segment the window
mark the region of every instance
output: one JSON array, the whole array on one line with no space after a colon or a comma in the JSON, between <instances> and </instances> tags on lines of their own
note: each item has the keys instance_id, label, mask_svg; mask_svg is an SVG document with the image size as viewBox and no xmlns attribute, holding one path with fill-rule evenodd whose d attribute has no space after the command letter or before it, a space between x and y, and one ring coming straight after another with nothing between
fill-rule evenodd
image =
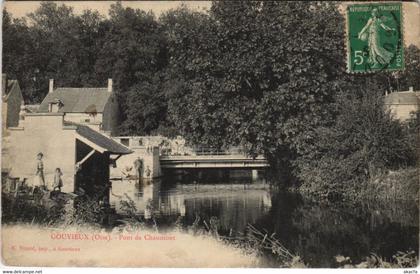
<instances>
[{"instance_id":1,"label":"window","mask_svg":"<svg viewBox=\"0 0 420 274\"><path fill-rule=\"evenodd\" d=\"M55 103L50 103L49 106L49 112L58 112L58 105Z\"/></svg>"},{"instance_id":2,"label":"window","mask_svg":"<svg viewBox=\"0 0 420 274\"><path fill-rule=\"evenodd\" d=\"M121 144L126 145L124 146L129 146L129 138L121 138L120 140Z\"/></svg>"},{"instance_id":3,"label":"window","mask_svg":"<svg viewBox=\"0 0 420 274\"><path fill-rule=\"evenodd\" d=\"M55 99L55 100L49 103L49 112L58 112L64 105L61 100L57 99Z\"/></svg>"}]
</instances>

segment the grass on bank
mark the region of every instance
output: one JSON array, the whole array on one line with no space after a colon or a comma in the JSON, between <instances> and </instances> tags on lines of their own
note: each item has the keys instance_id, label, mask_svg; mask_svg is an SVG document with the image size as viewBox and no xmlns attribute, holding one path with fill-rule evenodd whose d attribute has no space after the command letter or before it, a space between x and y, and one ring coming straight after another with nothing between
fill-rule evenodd
<instances>
[{"instance_id":1,"label":"grass on bank","mask_svg":"<svg viewBox=\"0 0 420 274\"><path fill-rule=\"evenodd\" d=\"M261 231L249 224L245 233L234 236L219 235L220 221L214 216L207 222L198 216L191 226L184 227L179 220L174 224L174 229L161 233L152 215L152 225L137 215L134 203L128 199L121 201L125 210L124 218L119 220L120 224L107 232L96 222L101 219L99 210L87 213L91 204L86 202L78 206L85 210L65 212L57 218L56 206L51 214L47 208L24 201L13 201L19 212L14 212L12 207L7 207L9 215L15 218L4 221L2 234L4 257L5 262L9 264L26 265L63 266L68 265L79 266L164 267L276 267L299 268L311 267L302 257L286 248L274 235ZM109 234L116 239L122 234L142 234L175 235L177 240L173 241L127 241L113 241L112 243L104 241L71 242L61 241L52 241L51 232L70 232ZM398 268L416 267L418 263L418 255L411 251L404 252L398 251L389 262L373 254L357 265L352 263L350 258L336 257L339 267L350 268ZM49 254L38 253L32 256L27 253L22 254L6 250L12 245L37 245L51 247L59 245L67 246L75 243L82 251L72 255L72 260L62 254L67 253ZM43 213L39 215L28 215L28 212L32 214ZM42 217L42 219L37 219L33 216ZM53 217L57 219L52 223Z\"/></svg>"}]
</instances>

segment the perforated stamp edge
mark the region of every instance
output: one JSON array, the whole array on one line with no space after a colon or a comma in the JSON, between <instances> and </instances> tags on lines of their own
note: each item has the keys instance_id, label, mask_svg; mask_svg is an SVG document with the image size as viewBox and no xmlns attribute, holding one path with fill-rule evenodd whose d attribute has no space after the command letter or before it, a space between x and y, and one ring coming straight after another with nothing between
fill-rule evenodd
<instances>
[{"instance_id":1,"label":"perforated stamp edge","mask_svg":"<svg viewBox=\"0 0 420 274\"><path fill-rule=\"evenodd\" d=\"M346 72L350 74L371 74L385 72L401 72L405 71L406 67L405 57L406 53L405 51L406 43L405 39L406 39L405 19L405 15L406 9L403 1L399 2L389 2L385 1L381 2L374 1L376 2L365 1L367 2L343 2L341 3L343 11L343 16L345 16L345 29L344 42L346 54ZM400 24L401 26L400 32L402 37L400 37L401 41L401 46L403 51L402 55L403 61L403 68L399 69L393 69L385 68L378 70L354 71L351 70L350 65L351 52L349 34L350 36L350 29L348 13L348 8L353 5L368 5L371 4L401 4L401 11L400 9L401 20Z\"/></svg>"}]
</instances>

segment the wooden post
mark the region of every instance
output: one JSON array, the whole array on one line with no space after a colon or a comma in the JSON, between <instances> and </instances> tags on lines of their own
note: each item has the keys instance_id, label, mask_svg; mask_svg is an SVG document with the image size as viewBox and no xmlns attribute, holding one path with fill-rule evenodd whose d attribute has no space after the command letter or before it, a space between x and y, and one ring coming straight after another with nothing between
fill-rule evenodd
<instances>
[{"instance_id":1,"label":"wooden post","mask_svg":"<svg viewBox=\"0 0 420 274\"><path fill-rule=\"evenodd\" d=\"M254 169L252 171L252 180L257 180L258 178L258 170Z\"/></svg>"},{"instance_id":2,"label":"wooden post","mask_svg":"<svg viewBox=\"0 0 420 274\"><path fill-rule=\"evenodd\" d=\"M75 171L76 169L76 174L82 164L90 157L95 153L95 151L93 148L83 159L75 164L76 168Z\"/></svg>"}]
</instances>

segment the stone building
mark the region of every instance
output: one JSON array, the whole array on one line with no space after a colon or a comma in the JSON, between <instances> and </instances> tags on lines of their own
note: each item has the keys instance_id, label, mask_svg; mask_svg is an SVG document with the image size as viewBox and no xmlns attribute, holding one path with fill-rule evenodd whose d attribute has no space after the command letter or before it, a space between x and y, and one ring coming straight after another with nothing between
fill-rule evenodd
<instances>
[{"instance_id":1,"label":"stone building","mask_svg":"<svg viewBox=\"0 0 420 274\"><path fill-rule=\"evenodd\" d=\"M18 125L20 108L23 103L23 98L21 90L19 84L17 80L8 80L6 74L2 74L2 119L3 131L9 127L14 127Z\"/></svg>"},{"instance_id":2,"label":"stone building","mask_svg":"<svg viewBox=\"0 0 420 274\"><path fill-rule=\"evenodd\" d=\"M111 178L136 178L139 176L146 179L162 177L162 171L160 165L160 156L169 154L174 155L193 155L194 153L192 149L186 145L186 141L180 136L173 139L162 136L114 136L113 139L132 150L132 154L121 157L119 164L116 168L111 168ZM142 161L142 171L137 171L135 167L135 162L138 160ZM148 169L151 172L147 172Z\"/></svg>"},{"instance_id":3,"label":"stone building","mask_svg":"<svg viewBox=\"0 0 420 274\"><path fill-rule=\"evenodd\" d=\"M119 160L119 164L115 167L111 167L110 172L111 178L120 179L134 179L136 180L140 178L148 179L157 178L163 174L160 165L160 149L156 142L150 141L162 140L162 137L158 136L147 136L141 137L119 136L112 138L117 142L129 148L133 153L129 155L125 155ZM140 161L140 170L136 165L136 161Z\"/></svg>"},{"instance_id":4,"label":"stone building","mask_svg":"<svg viewBox=\"0 0 420 274\"><path fill-rule=\"evenodd\" d=\"M29 186L37 185L37 157L38 153L43 153L43 171L47 188L51 190L56 168L61 168L63 185L62 191L67 193L81 191L93 195L97 194L99 189L109 183L109 166L114 163L121 155L130 154L132 151L105 135L85 125L70 123L65 120L66 114L62 112L48 112L44 113L27 113L20 122L18 127L10 128L10 139L7 150L8 154L2 156L2 160L7 167L9 179L24 182Z\"/></svg>"},{"instance_id":5,"label":"stone building","mask_svg":"<svg viewBox=\"0 0 420 274\"><path fill-rule=\"evenodd\" d=\"M386 108L391 111L395 118L400 120L405 121L412 117L419 111L420 97L420 91L415 91L411 88L407 91L397 92L393 92L386 95L384 99L384 103Z\"/></svg>"},{"instance_id":6,"label":"stone building","mask_svg":"<svg viewBox=\"0 0 420 274\"><path fill-rule=\"evenodd\" d=\"M112 79L108 79L108 87L102 88L84 88L54 87L54 80L51 79L49 85L49 92L40 105L38 112L43 113L64 113L64 121L86 125L97 130L100 130L112 135L116 134L119 121L119 109L116 95L113 92Z\"/></svg>"}]
</instances>

